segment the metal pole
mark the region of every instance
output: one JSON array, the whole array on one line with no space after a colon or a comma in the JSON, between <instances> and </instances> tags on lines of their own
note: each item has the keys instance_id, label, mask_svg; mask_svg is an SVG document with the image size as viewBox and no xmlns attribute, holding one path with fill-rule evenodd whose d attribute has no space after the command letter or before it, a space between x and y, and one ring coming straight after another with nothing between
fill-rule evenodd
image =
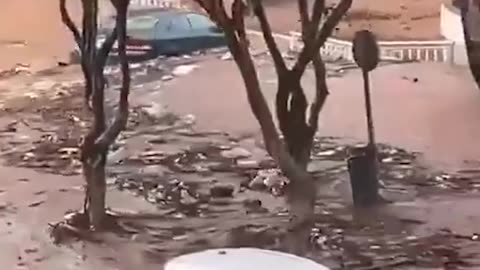
<instances>
[{"instance_id":1,"label":"metal pole","mask_svg":"<svg viewBox=\"0 0 480 270\"><path fill-rule=\"evenodd\" d=\"M372 109L370 92L369 73L369 72L363 69L362 68L362 72L364 83L365 107L366 107L367 129L368 134L369 146L373 151L374 149L373 155L374 153L376 158L375 141L374 129L373 120Z\"/></svg>"},{"instance_id":2,"label":"metal pole","mask_svg":"<svg viewBox=\"0 0 480 270\"><path fill-rule=\"evenodd\" d=\"M378 191L378 162L374 131L372 108L370 92L369 73L371 70L375 69L379 61L379 48L374 35L367 30L363 30L356 33L353 43L353 55L355 61L362 71L364 86L364 92L366 115L368 139L368 143L366 147L362 147L358 153L351 155L348 161L348 167L350 175L350 179L352 190L352 196L356 207L372 206L378 203L380 198Z\"/></svg>"}]
</instances>

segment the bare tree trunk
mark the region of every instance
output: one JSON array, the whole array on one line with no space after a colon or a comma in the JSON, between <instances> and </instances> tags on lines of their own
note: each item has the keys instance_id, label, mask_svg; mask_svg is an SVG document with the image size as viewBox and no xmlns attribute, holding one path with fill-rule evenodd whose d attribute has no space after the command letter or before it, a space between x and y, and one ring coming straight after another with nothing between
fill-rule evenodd
<instances>
[{"instance_id":1,"label":"bare tree trunk","mask_svg":"<svg viewBox=\"0 0 480 270\"><path fill-rule=\"evenodd\" d=\"M91 224L94 228L101 228L105 218L106 208L106 182L105 173L106 153L102 154L100 163L96 166L93 166L88 162L83 161L83 165L90 173L86 178L88 192L87 193L87 202L86 209L89 216L89 220Z\"/></svg>"},{"instance_id":2,"label":"bare tree trunk","mask_svg":"<svg viewBox=\"0 0 480 270\"><path fill-rule=\"evenodd\" d=\"M480 87L480 29L480 2L473 0L455 0L455 5L460 8L464 35L467 52L468 59L471 72L478 86Z\"/></svg>"},{"instance_id":3,"label":"bare tree trunk","mask_svg":"<svg viewBox=\"0 0 480 270\"><path fill-rule=\"evenodd\" d=\"M117 13L115 26L100 48L96 48L98 21L98 0L82 0L83 16L81 33L71 19L66 8L66 0L60 0L60 10L62 21L72 33L81 54L81 64L85 79L85 104L92 103L93 124L89 132L85 137L81 148L82 154L83 174L87 184L84 209L88 216L89 224L95 229L101 229L104 224L105 216L105 205L106 189L105 168L107 155L109 147L126 125L128 117L128 98L130 87L130 74L126 54L126 23L129 0L110 0ZM118 40L118 49L122 74L122 83L119 102L119 108L111 124L107 126L104 108L105 98L105 81L104 70L108 56L116 40Z\"/></svg>"}]
</instances>

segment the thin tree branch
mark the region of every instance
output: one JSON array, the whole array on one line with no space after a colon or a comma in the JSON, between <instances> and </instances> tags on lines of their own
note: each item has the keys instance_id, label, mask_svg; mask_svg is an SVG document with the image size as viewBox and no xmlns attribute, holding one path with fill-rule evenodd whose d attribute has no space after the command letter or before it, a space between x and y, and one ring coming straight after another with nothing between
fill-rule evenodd
<instances>
[{"instance_id":1,"label":"thin tree branch","mask_svg":"<svg viewBox=\"0 0 480 270\"><path fill-rule=\"evenodd\" d=\"M246 40L246 33L242 34L237 35L238 28L236 30L235 25L242 24L243 21L238 22L239 18L237 18L237 22L235 24L235 20L230 18L227 14L224 5L223 0L193 0L197 3L203 8L214 22L224 31L226 38L228 46L233 56L239 56L240 52L240 39L242 35ZM235 2L231 5L234 9L232 12L233 15L240 17L240 15L235 15L235 13L240 14L238 8L234 7Z\"/></svg>"},{"instance_id":2,"label":"thin tree branch","mask_svg":"<svg viewBox=\"0 0 480 270\"><path fill-rule=\"evenodd\" d=\"M249 42L247 36L245 28L245 21L246 7L242 0L234 0L234 1L231 6L232 17L231 19L239 41L244 43L247 47L249 46Z\"/></svg>"},{"instance_id":3,"label":"thin tree branch","mask_svg":"<svg viewBox=\"0 0 480 270\"><path fill-rule=\"evenodd\" d=\"M309 15L308 9L309 9L307 0L298 0L298 6L302 28L302 33L304 42L307 43L313 41L316 36L325 7L325 0L315 0L314 4L312 8L312 16Z\"/></svg>"},{"instance_id":4,"label":"thin tree branch","mask_svg":"<svg viewBox=\"0 0 480 270\"><path fill-rule=\"evenodd\" d=\"M108 57L113 46L117 38L117 27L116 25L110 34L109 34L99 50L97 51L96 62L97 73L98 79L97 83L103 87L102 90L105 86L106 80L103 71L107 61ZM85 95L85 99L88 106L92 95L92 87L89 88L87 87Z\"/></svg>"},{"instance_id":5,"label":"thin tree branch","mask_svg":"<svg viewBox=\"0 0 480 270\"><path fill-rule=\"evenodd\" d=\"M98 51L97 54L97 61L99 68L103 70L106 64L106 60L107 60L112 48L114 44L117 39L118 34L117 31L117 27L116 25L110 34L109 34Z\"/></svg>"},{"instance_id":6,"label":"thin tree branch","mask_svg":"<svg viewBox=\"0 0 480 270\"><path fill-rule=\"evenodd\" d=\"M305 31L307 27L310 22L310 20L308 12L308 4L307 0L298 0L298 8L300 16L300 21L302 26L302 30Z\"/></svg>"},{"instance_id":7,"label":"thin tree branch","mask_svg":"<svg viewBox=\"0 0 480 270\"><path fill-rule=\"evenodd\" d=\"M315 0L313 7L312 15L311 18L310 23L312 28L312 32L316 34L318 31L318 30L322 16L325 10L325 0Z\"/></svg>"},{"instance_id":8,"label":"thin tree branch","mask_svg":"<svg viewBox=\"0 0 480 270\"><path fill-rule=\"evenodd\" d=\"M315 98L310 108L309 121L310 130L314 135L318 128L318 122L319 114L325 103L327 97L329 93L328 88L326 84L326 70L325 65L319 53L313 57L313 63L316 81L316 91Z\"/></svg>"},{"instance_id":9,"label":"thin tree branch","mask_svg":"<svg viewBox=\"0 0 480 270\"><path fill-rule=\"evenodd\" d=\"M87 66L91 73L91 89L86 89L92 91L90 95L92 99L92 109L94 116L93 127L92 132L97 136L103 132L105 128L104 96L104 84L102 78L102 70L99 69L96 61L97 51L96 46L98 26L98 1L82 0L84 12L83 23L83 36L85 47L85 55L81 57L84 58Z\"/></svg>"},{"instance_id":10,"label":"thin tree branch","mask_svg":"<svg viewBox=\"0 0 480 270\"><path fill-rule=\"evenodd\" d=\"M91 72L87 64L86 59L83 55L85 52L85 42L81 35L79 30L71 18L71 17L66 6L66 0L59 0L59 8L62 21L64 25L68 28L71 33L78 48L81 60L81 66L85 81L85 102L88 108L88 105L92 91L92 81L90 76Z\"/></svg>"},{"instance_id":11,"label":"thin tree branch","mask_svg":"<svg viewBox=\"0 0 480 270\"><path fill-rule=\"evenodd\" d=\"M310 108L308 123L310 130L310 136L314 135L318 128L318 120L319 114L326 100L328 93L328 89L325 81L326 75L325 65L319 52L317 52L312 59L315 75L315 81L316 79L315 87L316 91L314 100ZM321 18L324 10L325 4L325 0L316 0L314 3L311 19L309 17L307 0L298 0L298 5L302 26L302 37L305 44L313 42L316 36Z\"/></svg>"},{"instance_id":12,"label":"thin tree branch","mask_svg":"<svg viewBox=\"0 0 480 270\"><path fill-rule=\"evenodd\" d=\"M232 22L231 18L229 18L226 12L226 11L223 0L213 0L212 6L214 15L216 17L223 23L224 27L229 27L232 31L233 29L231 26L231 22Z\"/></svg>"},{"instance_id":13,"label":"thin tree branch","mask_svg":"<svg viewBox=\"0 0 480 270\"><path fill-rule=\"evenodd\" d=\"M94 9L90 6L94 4L94 3L89 0L81 0L82 2L82 9L83 13L82 20L82 46L85 52L90 52L92 51L88 48L87 48L89 44L89 33L93 30L89 27L92 27L92 25L88 25L91 23L90 17L91 18L93 10ZM93 59L88 59L91 60Z\"/></svg>"},{"instance_id":14,"label":"thin tree branch","mask_svg":"<svg viewBox=\"0 0 480 270\"><path fill-rule=\"evenodd\" d=\"M116 1L112 0L112 3L117 10L116 27L116 32L118 36L118 51L122 75L122 84L120 92L119 107L117 110L116 115L112 123L108 127L95 141L95 147L102 149L107 149L114 141L127 124L129 112L129 105L128 98L130 90L130 73L128 61L126 53L126 37L127 39L126 23L129 0L118 0Z\"/></svg>"},{"instance_id":15,"label":"thin tree branch","mask_svg":"<svg viewBox=\"0 0 480 270\"><path fill-rule=\"evenodd\" d=\"M281 76L284 80L278 85L283 85L277 90L276 101L276 107L277 117L279 120L280 128L290 145L292 143L303 133L304 128L308 129L305 112L308 105L308 102L304 92L300 85L292 84L292 83L300 80L293 72L289 72L288 76ZM318 24L314 26L312 21L310 21L308 9L308 4L307 0L298 0L298 7L302 31L302 38L305 43L310 43L314 41L316 30L318 28ZM320 2L316 1L315 5L317 9ZM288 101L291 96L289 107L288 105Z\"/></svg>"},{"instance_id":16,"label":"thin tree branch","mask_svg":"<svg viewBox=\"0 0 480 270\"><path fill-rule=\"evenodd\" d=\"M66 6L66 0L59 0L59 8L63 24L69 29L74 38L74 40L79 48L80 51L84 50L83 49L83 45L82 38L79 31L77 27L71 18L71 17Z\"/></svg>"},{"instance_id":17,"label":"thin tree branch","mask_svg":"<svg viewBox=\"0 0 480 270\"><path fill-rule=\"evenodd\" d=\"M203 10L208 12L209 11L211 10L211 1L207 1L197 0L194 2L198 3Z\"/></svg>"},{"instance_id":18,"label":"thin tree branch","mask_svg":"<svg viewBox=\"0 0 480 270\"><path fill-rule=\"evenodd\" d=\"M313 59L314 56L320 49L324 44L327 39L331 35L343 16L350 9L353 0L341 0L339 4L334 8L331 14L327 19L320 30L314 42L309 43L305 44L292 70L298 75L302 75L304 71L309 62Z\"/></svg>"},{"instance_id":19,"label":"thin tree branch","mask_svg":"<svg viewBox=\"0 0 480 270\"><path fill-rule=\"evenodd\" d=\"M262 3L261 0L252 0L253 8L254 13L258 19L260 24L264 39L271 55L276 69L278 74L278 76L282 76L285 72L287 68L281 53L275 40L272 34L272 30Z\"/></svg>"},{"instance_id":20,"label":"thin tree branch","mask_svg":"<svg viewBox=\"0 0 480 270\"><path fill-rule=\"evenodd\" d=\"M288 135L290 128L290 124L288 120L289 116L289 112L288 101L290 96L292 92L289 88L290 88L287 82L290 81L291 72L287 72L287 76L279 78L278 87L275 99L275 103L276 115L279 123L279 127L281 131L284 135Z\"/></svg>"},{"instance_id":21,"label":"thin tree branch","mask_svg":"<svg viewBox=\"0 0 480 270\"><path fill-rule=\"evenodd\" d=\"M289 71L282 75L277 71L279 78L279 88L277 89L276 100L276 112L279 125L281 131L285 136L288 142L293 132L292 126L296 120L293 114L298 113L301 106L299 101L307 102L304 94L300 87L291 85L291 82L296 81L291 77L293 72ZM298 5L302 30L302 38L306 43L306 30L309 24L308 5L307 0L298 0ZM291 96L290 107L288 101Z\"/></svg>"},{"instance_id":22,"label":"thin tree branch","mask_svg":"<svg viewBox=\"0 0 480 270\"><path fill-rule=\"evenodd\" d=\"M306 113L306 109L308 105L308 101L302 88L301 86L292 88L290 87L292 94L290 109L290 113L291 117L290 122L296 122L297 125L303 126L305 123ZM314 40L315 34L318 27L313 25L310 20L308 8L308 4L307 0L298 0L298 6L300 17L301 24L302 28L302 38L305 44L310 43ZM300 130L294 132L300 133ZM297 79L300 80L300 78ZM300 128L300 126L297 127Z\"/></svg>"}]
</instances>

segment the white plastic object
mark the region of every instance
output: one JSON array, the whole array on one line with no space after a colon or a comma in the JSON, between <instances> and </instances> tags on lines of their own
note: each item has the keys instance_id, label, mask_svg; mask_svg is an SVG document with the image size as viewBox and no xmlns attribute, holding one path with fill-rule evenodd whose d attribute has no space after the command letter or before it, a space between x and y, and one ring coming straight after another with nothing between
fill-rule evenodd
<instances>
[{"instance_id":1,"label":"white plastic object","mask_svg":"<svg viewBox=\"0 0 480 270\"><path fill-rule=\"evenodd\" d=\"M194 253L188 254L173 258L166 263L164 270L246 270L264 270L268 269L283 270L330 270L330 269L311 260L290 254L286 253L268 250L252 248L227 248L223 249L212 249Z\"/></svg>"}]
</instances>

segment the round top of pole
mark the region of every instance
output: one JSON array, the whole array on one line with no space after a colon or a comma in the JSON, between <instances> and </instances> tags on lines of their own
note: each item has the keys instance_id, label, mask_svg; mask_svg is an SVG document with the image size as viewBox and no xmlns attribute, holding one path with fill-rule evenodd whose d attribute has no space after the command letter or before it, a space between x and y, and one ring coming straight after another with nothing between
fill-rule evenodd
<instances>
[{"instance_id":1,"label":"round top of pole","mask_svg":"<svg viewBox=\"0 0 480 270\"><path fill-rule=\"evenodd\" d=\"M363 70L368 72L376 68L378 64L379 60L379 50L375 35L371 32L367 30L362 30L355 33L353 44L353 48L352 48L354 59L358 66Z\"/></svg>"},{"instance_id":2,"label":"round top of pole","mask_svg":"<svg viewBox=\"0 0 480 270\"><path fill-rule=\"evenodd\" d=\"M286 253L274 251L252 248L228 248L224 249L214 249L183 255L172 259L166 263L164 270L246 270L268 270L272 269L279 270L330 270L330 269L311 260Z\"/></svg>"}]
</instances>

